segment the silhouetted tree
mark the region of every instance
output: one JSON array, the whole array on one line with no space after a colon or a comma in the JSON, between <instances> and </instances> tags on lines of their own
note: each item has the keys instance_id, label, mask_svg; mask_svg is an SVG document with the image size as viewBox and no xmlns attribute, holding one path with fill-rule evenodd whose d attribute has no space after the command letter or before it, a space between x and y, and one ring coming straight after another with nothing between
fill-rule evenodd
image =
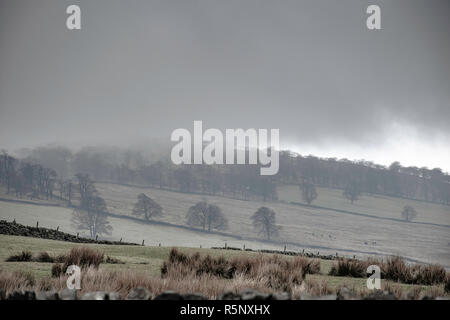
<instances>
[{"instance_id":1,"label":"silhouetted tree","mask_svg":"<svg viewBox=\"0 0 450 320\"><path fill-rule=\"evenodd\" d=\"M210 231L213 229L222 230L226 230L228 227L228 223L220 208L217 205L209 204L205 201L202 201L190 207L187 213L186 217L188 225L193 226L200 226L204 230Z\"/></svg>"},{"instance_id":2,"label":"silhouetted tree","mask_svg":"<svg viewBox=\"0 0 450 320\"><path fill-rule=\"evenodd\" d=\"M136 202L132 212L134 215L141 216L143 215L146 221L147 220L148 221L157 216L161 216L163 212L163 208L155 201L143 193L142 193L137 196L138 201Z\"/></svg>"},{"instance_id":3,"label":"silhouetted tree","mask_svg":"<svg viewBox=\"0 0 450 320\"><path fill-rule=\"evenodd\" d=\"M254 227L257 231L259 235L263 235L268 240L275 236L277 236L281 227L276 225L275 212L271 209L267 207L260 207L251 217L252 222Z\"/></svg>"},{"instance_id":4,"label":"silhouetted tree","mask_svg":"<svg viewBox=\"0 0 450 320\"><path fill-rule=\"evenodd\" d=\"M96 235L105 234L110 235L112 230L112 226L110 225L106 214L106 205L104 199L98 196L91 196L88 201L89 203L88 207L82 208L76 208L73 213L72 221L75 227L79 230L88 230L93 239Z\"/></svg>"},{"instance_id":5,"label":"silhouetted tree","mask_svg":"<svg viewBox=\"0 0 450 320\"><path fill-rule=\"evenodd\" d=\"M98 234L111 234L112 228L108 221L106 213L107 210L105 200L99 196L97 191L92 181L88 175L78 174L76 176L78 180L78 189L80 196L80 204L73 212L72 222L77 229L82 230L88 230L91 237L95 237Z\"/></svg>"},{"instance_id":6,"label":"silhouetted tree","mask_svg":"<svg viewBox=\"0 0 450 320\"><path fill-rule=\"evenodd\" d=\"M354 181L353 181L349 183L348 183L344 190L343 195L346 199L350 200L352 204L360 198L361 192L360 184Z\"/></svg>"},{"instance_id":7,"label":"silhouetted tree","mask_svg":"<svg viewBox=\"0 0 450 320\"><path fill-rule=\"evenodd\" d=\"M316 189L313 183L308 180L310 179L303 179L302 183L299 186L300 189L302 193L302 198L309 206L318 196Z\"/></svg>"},{"instance_id":8,"label":"silhouetted tree","mask_svg":"<svg viewBox=\"0 0 450 320\"><path fill-rule=\"evenodd\" d=\"M412 207L408 205L406 205L403 207L402 214L402 218L407 221L411 221L416 218L417 214L416 210Z\"/></svg>"}]
</instances>

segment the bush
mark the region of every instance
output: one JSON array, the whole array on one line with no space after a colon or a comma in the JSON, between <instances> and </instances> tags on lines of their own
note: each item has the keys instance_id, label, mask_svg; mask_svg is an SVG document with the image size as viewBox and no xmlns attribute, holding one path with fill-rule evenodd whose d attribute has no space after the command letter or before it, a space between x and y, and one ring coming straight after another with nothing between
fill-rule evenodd
<instances>
[{"instance_id":1,"label":"bush","mask_svg":"<svg viewBox=\"0 0 450 320\"><path fill-rule=\"evenodd\" d=\"M32 256L31 252L27 251L22 251L20 254L11 256L6 259L7 262L27 262L32 261Z\"/></svg>"}]
</instances>

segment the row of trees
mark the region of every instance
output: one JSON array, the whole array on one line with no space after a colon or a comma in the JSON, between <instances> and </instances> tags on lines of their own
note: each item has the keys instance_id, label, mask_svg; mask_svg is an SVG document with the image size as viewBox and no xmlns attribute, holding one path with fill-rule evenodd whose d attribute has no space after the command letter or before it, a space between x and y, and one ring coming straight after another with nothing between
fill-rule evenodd
<instances>
[{"instance_id":1,"label":"row of trees","mask_svg":"<svg viewBox=\"0 0 450 320\"><path fill-rule=\"evenodd\" d=\"M16 197L22 197L27 196L32 199L34 198L43 197L50 200L54 195L55 185L57 176L56 172L52 169L44 167L40 164L19 160L9 155L6 151L2 151L0 155L0 185L5 185L7 194L15 194Z\"/></svg>"},{"instance_id":2,"label":"row of trees","mask_svg":"<svg viewBox=\"0 0 450 320\"><path fill-rule=\"evenodd\" d=\"M225 165L221 166L193 165L174 166L169 160L148 162L140 152L92 148L85 148L75 153L60 147L44 147L29 151L23 161L16 159L3 152L0 162L0 181L20 197L24 195L52 197L55 187L59 188L61 198L71 199L73 184L68 178L79 172L90 175L95 180L104 180L113 182L144 185L183 192L230 196L236 198L268 201L277 199L277 185L281 184L292 183L301 185L304 200L309 204L318 196L313 187L323 187L338 188L344 191L344 196L354 203L363 193L378 194L437 202L450 205L450 176L438 168L433 169L410 167L402 167L397 161L386 167L363 161L351 161L344 159L324 159L311 156L305 157L288 152L280 152L280 171L276 176L260 176L258 165Z\"/></svg>"},{"instance_id":3,"label":"row of trees","mask_svg":"<svg viewBox=\"0 0 450 320\"><path fill-rule=\"evenodd\" d=\"M280 152L280 169L277 175L270 177L260 177L258 165L229 165L223 166L191 165L175 166L170 161L170 156L163 151L157 156L144 156L140 151L88 147L74 153L67 149L59 147L42 147L26 152L24 156L56 171L59 177L66 178L78 172L88 174L95 180L106 180L121 183L138 184L186 192L195 192L205 194L221 194L246 199L277 200L276 184L301 184L305 180L316 186L343 189L356 185L362 193L377 194L436 202L450 205L450 176L437 167L433 169L413 167L405 167L396 162L387 167L367 161L351 161L346 159L322 158L311 156L304 157L288 151Z\"/></svg>"},{"instance_id":4,"label":"row of trees","mask_svg":"<svg viewBox=\"0 0 450 320\"><path fill-rule=\"evenodd\" d=\"M219 206L209 203L205 200L203 200L190 207L187 212L186 217L186 224L192 227L198 227L205 231L210 232L214 230L228 230L228 221ZM275 213L272 209L265 207L260 207L251 217L252 222L256 231L266 239L269 240L278 235L281 227L276 224ZM149 221L155 217L162 215L163 211L162 207L155 201L141 192L138 196L132 212L135 215L143 217L145 220Z\"/></svg>"},{"instance_id":5,"label":"row of trees","mask_svg":"<svg viewBox=\"0 0 450 320\"><path fill-rule=\"evenodd\" d=\"M308 179L303 179L302 183L299 186L301 193L302 200L309 205L311 205L313 201L318 198L318 193L314 184ZM356 182L349 182L346 186L343 191L343 197L349 200L352 204L359 199L362 193L362 189L360 185Z\"/></svg>"},{"instance_id":6,"label":"row of trees","mask_svg":"<svg viewBox=\"0 0 450 320\"><path fill-rule=\"evenodd\" d=\"M190 207L186 216L187 224L194 227L200 227L204 230L209 232L214 229L219 230L226 230L228 227L228 222L221 209L217 205L209 204L205 201L201 201ZM281 227L276 224L275 212L271 209L267 207L260 207L251 217L252 224L258 234L269 240L278 235Z\"/></svg>"},{"instance_id":7,"label":"row of trees","mask_svg":"<svg viewBox=\"0 0 450 320\"><path fill-rule=\"evenodd\" d=\"M362 193L377 194L435 202L450 205L450 176L439 168L429 169L425 167L403 167L397 161L387 167L363 160L359 161L351 161L346 159L322 158L311 156L304 157L290 152L280 152L280 170L277 176L277 183L287 183L298 184L305 180L319 187L337 188L343 190L352 188L357 189Z\"/></svg>"}]
</instances>

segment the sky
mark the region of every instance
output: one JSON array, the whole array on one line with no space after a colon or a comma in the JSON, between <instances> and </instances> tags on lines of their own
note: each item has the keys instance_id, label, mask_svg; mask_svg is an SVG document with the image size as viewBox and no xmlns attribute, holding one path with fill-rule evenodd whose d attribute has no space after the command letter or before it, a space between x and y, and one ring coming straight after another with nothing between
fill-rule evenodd
<instances>
[{"instance_id":1,"label":"sky","mask_svg":"<svg viewBox=\"0 0 450 320\"><path fill-rule=\"evenodd\" d=\"M303 154L359 160L363 159L387 165L394 161L407 165L438 167L450 172L450 0L351 1L295 0L148 0L116 1L0 0L0 148L11 150L49 144L72 146L99 144L126 145L158 139L170 143L170 133L177 128L193 129L193 120L201 120L207 128L280 128L281 146ZM77 3L81 9L81 30L67 30L66 25L66 6ZM366 8L370 3L381 7L381 30L368 30Z\"/></svg>"}]
</instances>

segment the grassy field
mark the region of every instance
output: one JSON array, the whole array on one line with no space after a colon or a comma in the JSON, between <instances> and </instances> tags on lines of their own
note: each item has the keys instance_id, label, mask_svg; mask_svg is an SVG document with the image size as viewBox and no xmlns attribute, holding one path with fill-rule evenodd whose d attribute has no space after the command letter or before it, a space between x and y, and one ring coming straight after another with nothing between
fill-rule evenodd
<instances>
[{"instance_id":1,"label":"grassy field","mask_svg":"<svg viewBox=\"0 0 450 320\"><path fill-rule=\"evenodd\" d=\"M25 237L0 235L0 241L2 245L0 248L0 271L14 271L19 270L24 272L28 272L38 279L48 278L51 274L51 263L24 262L4 262L8 257L25 250L29 251L34 255L44 251L53 256L61 254L67 253L74 247L78 247L82 245L65 242ZM89 244L84 246L96 249L111 257L118 259L125 264L110 264L104 263L100 265L100 270L114 271L132 271L140 274L144 274L149 277L160 278L160 268L162 264L169 256L170 247L130 246L106 245ZM326 284L329 289L334 290L343 286L357 290L364 290L366 287L366 280L357 278L327 276L333 262L329 260L320 260L320 274L306 275L306 281L321 283L322 285ZM259 255L259 253L238 251L234 250L224 250L189 248L177 248L182 252L188 254L198 252L202 255L210 255L214 257L222 256L227 259L240 256ZM428 286L408 285L382 280L384 286L398 287L404 290L409 291L414 289L424 291L437 291L442 292L442 286ZM291 257L283 256L287 259L291 259Z\"/></svg>"},{"instance_id":2,"label":"grassy field","mask_svg":"<svg viewBox=\"0 0 450 320\"><path fill-rule=\"evenodd\" d=\"M293 204L289 202L300 202L298 188L294 186L284 186L279 188L280 202L269 202L245 201L219 197L187 194L148 188L141 188L103 183L96 183L97 188L106 201L109 211L119 215L130 216L138 194L144 192L158 202L164 209L164 215L157 220L175 225L185 225L185 213L192 204L204 199L220 206L229 221L229 228L226 232L232 236L205 233L175 227L140 223L132 220L113 217L109 219L114 229L110 239L141 243L143 239L149 245L200 247L224 246L243 247L258 249L283 249L285 242L288 250L299 251L305 249L310 252L326 254L363 257L376 256L399 255L412 262L431 263L438 263L450 269L450 207L436 204L378 196L364 196L353 205L342 198L341 191L318 188L319 197L314 204L331 209L309 207ZM56 228L71 233L78 232L70 223L72 210L64 207L50 207L4 202L0 201L0 219L13 220L26 225L35 225L38 220L41 226ZM258 241L249 217L263 204L276 210L277 222L283 228L276 244ZM414 206L418 212L417 223L410 223L399 220L401 208L406 204ZM339 212L333 209L349 211L349 213ZM84 236L88 235L80 232Z\"/></svg>"},{"instance_id":3,"label":"grassy field","mask_svg":"<svg viewBox=\"0 0 450 320\"><path fill-rule=\"evenodd\" d=\"M277 216L277 221L283 228L278 240L298 244L290 248L294 250L308 249L332 254L337 253L350 256L400 255L413 261L439 263L450 269L450 227L450 207L408 200L381 197L365 196L353 205L343 199L340 191L319 188L317 205L360 213L361 215L345 213L290 204L289 201L300 202L298 188L293 186L280 187L279 192L280 199L286 202L270 203L237 200L219 197L186 194L155 189L138 188L111 184L97 184L97 188L105 198L110 211L118 214L129 215L139 193L144 192L161 204L166 212L159 220L175 224L184 224L187 207L203 199L220 206L229 220L229 232L235 235L256 237L249 217L261 206L265 205L275 209ZM407 203L417 208L419 217L417 221L429 224L403 222L399 220L401 209Z\"/></svg>"}]
</instances>

